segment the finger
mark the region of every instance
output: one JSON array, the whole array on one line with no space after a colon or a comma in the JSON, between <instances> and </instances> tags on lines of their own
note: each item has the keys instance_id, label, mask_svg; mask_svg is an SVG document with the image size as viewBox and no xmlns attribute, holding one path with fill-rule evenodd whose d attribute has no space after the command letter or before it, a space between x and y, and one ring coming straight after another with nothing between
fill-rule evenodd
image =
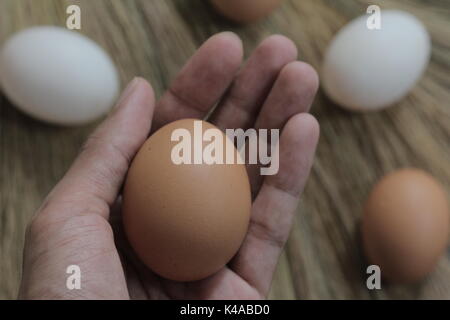
<instances>
[{"instance_id":1,"label":"finger","mask_svg":"<svg viewBox=\"0 0 450 320\"><path fill-rule=\"evenodd\" d=\"M214 36L205 42L189 61L176 78L171 86L163 96L159 102L155 114L153 131L168 123L183 118L201 118L205 117L207 113L217 102L228 88L235 76L239 68L242 61L243 53L242 42L236 35L230 32L225 32Z\"/></svg>"},{"instance_id":2,"label":"finger","mask_svg":"<svg viewBox=\"0 0 450 320\"><path fill-rule=\"evenodd\" d=\"M319 127L317 121L310 114L298 114L289 120L284 129L280 142L280 168L277 174L266 178L260 192L253 205L251 220L247 236L240 250L230 266L238 274L245 279L263 295L268 294L273 274L275 270L280 253L288 237L294 213L296 209L299 195L302 191L310 171L319 135Z\"/></svg>"},{"instance_id":3,"label":"finger","mask_svg":"<svg viewBox=\"0 0 450 320\"><path fill-rule=\"evenodd\" d=\"M226 96L222 101L212 116L210 121L223 130L234 128L240 128L245 129L253 126L258 113L271 89L281 69L287 64L297 59L297 49L294 43L286 37L279 35L275 35L268 38L262 42L249 59L245 66L239 73Z\"/></svg>"},{"instance_id":4,"label":"finger","mask_svg":"<svg viewBox=\"0 0 450 320\"><path fill-rule=\"evenodd\" d=\"M303 62L296 61L285 66L279 75L269 95L262 108L255 125L255 129L282 129L288 120L297 113L308 112L312 104L318 89L319 82L317 73L311 66ZM260 165L248 165L247 169L250 179L253 196L257 195L263 181L263 176L259 175Z\"/></svg>"},{"instance_id":5,"label":"finger","mask_svg":"<svg viewBox=\"0 0 450 320\"><path fill-rule=\"evenodd\" d=\"M122 184L131 160L146 139L150 130L154 106L154 93L148 82L140 78L136 78L126 89L113 112L96 130L89 138L78 157L64 177L49 195L40 210L50 214L54 213L63 219L68 216L83 214L98 214L106 218L109 214L109 208L115 200Z\"/></svg>"},{"instance_id":6,"label":"finger","mask_svg":"<svg viewBox=\"0 0 450 320\"><path fill-rule=\"evenodd\" d=\"M163 283L164 290L169 294L170 298L178 300L257 300L262 299L258 291L240 277L234 272L228 268L224 268L219 271L208 278L197 281L185 283L173 282L169 281Z\"/></svg>"},{"instance_id":7,"label":"finger","mask_svg":"<svg viewBox=\"0 0 450 320\"><path fill-rule=\"evenodd\" d=\"M319 83L317 72L308 64L300 61L296 61L286 65L281 72L262 108L255 125L257 129L261 128L268 129L279 129L283 128L286 122L295 114L309 111L318 89Z\"/></svg>"}]
</instances>

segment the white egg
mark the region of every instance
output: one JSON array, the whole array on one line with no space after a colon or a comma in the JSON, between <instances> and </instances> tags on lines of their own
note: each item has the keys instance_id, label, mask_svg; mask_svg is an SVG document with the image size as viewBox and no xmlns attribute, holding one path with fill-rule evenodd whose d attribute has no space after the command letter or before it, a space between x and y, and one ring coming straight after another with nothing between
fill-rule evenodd
<instances>
[{"instance_id":1,"label":"white egg","mask_svg":"<svg viewBox=\"0 0 450 320\"><path fill-rule=\"evenodd\" d=\"M120 85L117 71L109 56L95 42L80 34L62 28L47 26L29 28L20 32L11 37L4 45L0 53L0 84L7 97L22 111L38 119L55 124L66 125L73 125L84 124L94 120L108 112L114 103L118 95Z\"/></svg>"},{"instance_id":2,"label":"white egg","mask_svg":"<svg viewBox=\"0 0 450 320\"><path fill-rule=\"evenodd\" d=\"M325 92L334 102L348 109L361 111L378 110L389 106L397 102L407 95L421 77L429 62L431 50L431 43L429 35L426 29L420 21L409 13L395 10L381 11L381 29L370 30L367 26L368 15L357 18L341 29L330 45L325 57L322 73L322 82Z\"/></svg>"}]
</instances>

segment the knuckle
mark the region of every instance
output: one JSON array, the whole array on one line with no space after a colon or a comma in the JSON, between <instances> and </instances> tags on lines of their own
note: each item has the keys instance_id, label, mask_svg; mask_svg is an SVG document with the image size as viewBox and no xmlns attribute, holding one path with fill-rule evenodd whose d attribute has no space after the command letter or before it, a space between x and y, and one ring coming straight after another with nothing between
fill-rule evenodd
<instances>
[{"instance_id":1,"label":"knuckle","mask_svg":"<svg viewBox=\"0 0 450 320\"><path fill-rule=\"evenodd\" d=\"M103 159L111 158L118 159L117 165L111 166L107 166L107 169L112 172L107 173L110 174L123 175L123 168L128 168L128 166L131 161L132 155L127 152L120 142L117 141L117 139L109 139L102 134L101 129L100 132L95 132L91 135L88 138L81 148L80 153L85 156L89 158L93 158L100 157Z\"/></svg>"},{"instance_id":2,"label":"knuckle","mask_svg":"<svg viewBox=\"0 0 450 320\"><path fill-rule=\"evenodd\" d=\"M106 234L112 237L112 230L111 226L108 221L104 218L96 214L91 214L87 215L80 215L72 217L68 222L69 226L72 226L81 231L76 233L84 233L88 234L97 233Z\"/></svg>"},{"instance_id":3,"label":"knuckle","mask_svg":"<svg viewBox=\"0 0 450 320\"><path fill-rule=\"evenodd\" d=\"M82 153L90 153L94 150L97 150L102 144L102 139L100 134L96 132L95 132L91 134L83 144L80 151Z\"/></svg>"},{"instance_id":4,"label":"knuckle","mask_svg":"<svg viewBox=\"0 0 450 320\"><path fill-rule=\"evenodd\" d=\"M94 197L90 199L79 199L73 198L60 199L56 202L49 199L45 201L44 205L38 211L30 220L26 229L26 237L35 240L43 235L47 235L51 232L69 224L74 225L77 223L81 226L91 224L91 225L104 228L104 223L107 222L105 218L109 210L109 206L102 201Z\"/></svg>"},{"instance_id":5,"label":"knuckle","mask_svg":"<svg viewBox=\"0 0 450 320\"><path fill-rule=\"evenodd\" d=\"M249 227L249 232L252 236L261 241L269 244L277 248L283 248L286 242L287 237L277 232L270 226L265 223L256 220L252 220L252 222Z\"/></svg>"},{"instance_id":6,"label":"knuckle","mask_svg":"<svg viewBox=\"0 0 450 320\"><path fill-rule=\"evenodd\" d=\"M37 239L47 228L49 222L45 215L43 215L39 213L36 213L29 222L27 226L26 233L26 237L33 240Z\"/></svg>"}]
</instances>

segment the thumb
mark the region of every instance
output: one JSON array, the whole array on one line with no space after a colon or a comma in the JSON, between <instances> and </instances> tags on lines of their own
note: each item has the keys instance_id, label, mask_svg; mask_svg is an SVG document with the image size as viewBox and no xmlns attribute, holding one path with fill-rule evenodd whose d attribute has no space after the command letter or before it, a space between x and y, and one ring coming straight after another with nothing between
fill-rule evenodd
<instances>
[{"instance_id":1,"label":"thumb","mask_svg":"<svg viewBox=\"0 0 450 320\"><path fill-rule=\"evenodd\" d=\"M87 140L80 154L64 177L49 195L39 211L48 213L55 212L59 219L82 214L99 214L105 218L109 217L109 208L115 200L122 184L132 159L149 134L155 105L154 93L149 83L141 78L135 78L127 87L114 110Z\"/></svg>"}]
</instances>

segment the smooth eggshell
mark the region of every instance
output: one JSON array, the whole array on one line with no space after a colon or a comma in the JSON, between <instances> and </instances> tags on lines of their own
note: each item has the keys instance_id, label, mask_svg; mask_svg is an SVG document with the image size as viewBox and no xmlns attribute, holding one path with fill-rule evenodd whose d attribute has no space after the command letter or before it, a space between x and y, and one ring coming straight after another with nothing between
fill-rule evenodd
<instances>
[{"instance_id":1,"label":"smooth eggshell","mask_svg":"<svg viewBox=\"0 0 450 320\"><path fill-rule=\"evenodd\" d=\"M268 15L279 6L282 0L244 0L246 1L238 0L211 0L213 4L219 12L228 18L234 21L242 23L254 22L255 21L263 18Z\"/></svg>"},{"instance_id":2,"label":"smooth eggshell","mask_svg":"<svg viewBox=\"0 0 450 320\"><path fill-rule=\"evenodd\" d=\"M46 122L63 125L76 125L88 123L107 113L113 105L119 93L119 80L117 70L108 55L95 42L76 32L72 32L62 28L47 26L30 28L15 34L6 42L0 52L0 83L3 90L10 100L21 110L29 115Z\"/></svg>"},{"instance_id":3,"label":"smooth eggshell","mask_svg":"<svg viewBox=\"0 0 450 320\"><path fill-rule=\"evenodd\" d=\"M133 161L126 180L123 197L123 223L129 242L139 257L152 271L165 278L178 281L194 281L210 276L225 266L238 250L246 234L249 221L251 206L250 186L245 166L241 164L185 164L175 165L171 159L171 150L178 142L171 142L171 135L174 129L185 128L193 134L193 126L194 120L186 119L169 124L154 133L144 144ZM203 131L215 126L203 121ZM234 147L229 139L223 134L226 143Z\"/></svg>"},{"instance_id":4,"label":"smooth eggshell","mask_svg":"<svg viewBox=\"0 0 450 320\"><path fill-rule=\"evenodd\" d=\"M419 281L432 271L447 245L449 233L449 206L446 193L438 182L428 174L420 170L414 169L403 169L392 173L383 178L373 189L366 204L362 225L362 235L364 250L370 263L380 266L382 276L392 282L406 283Z\"/></svg>"},{"instance_id":5,"label":"smooth eggshell","mask_svg":"<svg viewBox=\"0 0 450 320\"><path fill-rule=\"evenodd\" d=\"M430 37L423 24L415 17L405 12L393 10L386 10L381 13L381 30L369 30L366 25L369 15L357 18L340 30L329 46L325 56L322 73L322 82L324 90L333 101L342 106L351 110L364 111L378 110L389 106L399 101L413 88L424 72L428 64L431 51Z\"/></svg>"}]
</instances>

